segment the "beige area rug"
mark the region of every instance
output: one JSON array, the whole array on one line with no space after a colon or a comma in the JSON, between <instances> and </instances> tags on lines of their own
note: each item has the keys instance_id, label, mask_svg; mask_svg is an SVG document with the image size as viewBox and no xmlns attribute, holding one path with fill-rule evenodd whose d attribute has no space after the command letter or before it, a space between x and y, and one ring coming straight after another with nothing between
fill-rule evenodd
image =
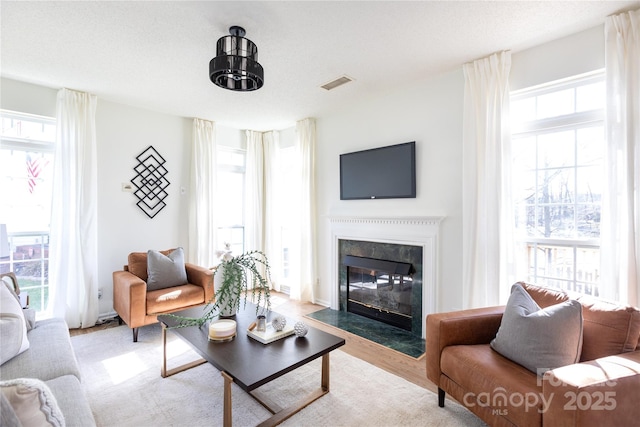
<instances>
[{"instance_id":1,"label":"beige area rug","mask_svg":"<svg viewBox=\"0 0 640 427\"><path fill-rule=\"evenodd\" d=\"M123 326L71 337L83 377L82 381L99 426L189 426L222 426L223 381L219 371L207 363L167 378L160 377L161 354L161 330L157 324L139 329L139 342L133 343L130 329ZM447 401L446 408L438 408L436 394L336 349L330 356L330 392L284 422L283 426L478 426L485 426L478 418L456 403ZM286 406L304 394L320 386L320 360L316 360L262 387L280 406ZM254 426L271 416L267 410L237 386L232 386L233 426ZM197 358L196 354L178 338L168 332L170 357L169 368Z\"/></svg>"}]
</instances>

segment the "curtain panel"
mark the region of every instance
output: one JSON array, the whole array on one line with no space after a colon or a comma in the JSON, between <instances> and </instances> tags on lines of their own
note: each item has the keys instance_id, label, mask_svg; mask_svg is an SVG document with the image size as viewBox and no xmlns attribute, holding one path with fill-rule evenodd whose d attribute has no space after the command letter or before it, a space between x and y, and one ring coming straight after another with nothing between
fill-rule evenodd
<instances>
[{"instance_id":1,"label":"curtain panel","mask_svg":"<svg viewBox=\"0 0 640 427\"><path fill-rule=\"evenodd\" d=\"M56 149L54 164L52 198L55 202L51 219L49 264L50 294L48 310L55 317L64 318L70 328L84 328L94 326L99 315L97 267L97 150L95 118L97 99L95 95L62 89L57 94L57 126Z\"/></svg>"},{"instance_id":2,"label":"curtain panel","mask_svg":"<svg viewBox=\"0 0 640 427\"><path fill-rule=\"evenodd\" d=\"M264 252L264 153L262 141L262 133L256 131L246 130L246 142L247 146L246 155L245 178L245 203L244 201L245 217L244 221L245 227L245 251L259 250Z\"/></svg>"},{"instance_id":3,"label":"curtain panel","mask_svg":"<svg viewBox=\"0 0 640 427\"><path fill-rule=\"evenodd\" d=\"M510 143L509 116L509 75L511 64L511 53L506 51L463 65L465 81L463 128L463 308L470 308L497 305L506 301L510 283L514 282L513 267L513 230L509 228L513 222L509 187Z\"/></svg>"},{"instance_id":4,"label":"curtain panel","mask_svg":"<svg viewBox=\"0 0 640 427\"><path fill-rule=\"evenodd\" d=\"M640 9L609 17L605 20L605 54L607 102L606 107L606 130L607 148L605 152L605 166L606 192L604 190L601 219L601 290L605 298L640 307L640 85Z\"/></svg>"},{"instance_id":5,"label":"curtain panel","mask_svg":"<svg viewBox=\"0 0 640 427\"><path fill-rule=\"evenodd\" d=\"M217 171L216 164L217 160L215 134L215 122L195 118L193 122L191 161L190 190L189 197L189 242L188 261L200 266L210 267L216 264L217 259L216 252L219 247L216 238L217 227L216 212L221 206L216 206L215 200L217 179Z\"/></svg>"},{"instance_id":6,"label":"curtain panel","mask_svg":"<svg viewBox=\"0 0 640 427\"><path fill-rule=\"evenodd\" d=\"M245 242L246 250L260 250L266 253L272 267L283 267L282 248L285 243L281 240L284 233L292 237L287 243L289 256L288 265L289 275L287 282L290 286L290 298L309 302L314 300L313 290L317 275L316 260L315 173L315 157L316 132L314 119L306 119L297 122L294 160L292 164L282 166L295 170L294 175L300 178L294 184L281 182L279 178L280 163L279 150L279 134L275 132L264 132L246 131L247 144L245 188ZM272 268L271 277L274 288L279 291L284 278L279 276L280 268ZM294 211L290 221L284 223L281 211L285 207L289 212ZM279 200L286 201L286 206L277 205ZM286 195L280 193L288 188Z\"/></svg>"},{"instance_id":7,"label":"curtain panel","mask_svg":"<svg viewBox=\"0 0 640 427\"><path fill-rule=\"evenodd\" d=\"M280 165L279 158L279 133L275 131L270 131L262 133L262 138L264 161L263 175L264 181L264 210L263 226L264 234L263 250L268 257L271 266L278 266L282 265L281 243L281 232L282 224L280 220L278 201L282 199L278 196L278 173ZM280 292L281 288L281 280L278 268L271 268L271 282L274 289Z\"/></svg>"},{"instance_id":8,"label":"curtain panel","mask_svg":"<svg viewBox=\"0 0 640 427\"><path fill-rule=\"evenodd\" d=\"M299 219L298 228L299 241L297 250L292 251L297 254L297 260L292 262L292 270L295 274L291 281L290 297L295 300L315 302L314 287L317 280L316 247L316 205L315 162L316 128L315 118L308 118L297 122L296 127L296 156L300 169ZM297 268L293 271L293 264Z\"/></svg>"},{"instance_id":9,"label":"curtain panel","mask_svg":"<svg viewBox=\"0 0 640 427\"><path fill-rule=\"evenodd\" d=\"M279 256L279 249L275 244L275 237L278 233L275 209L276 198L275 193L275 175L277 171L277 153L279 141L277 132L261 132L246 130L247 149L246 156L245 181L245 251L252 251L257 250L266 254L270 263L274 265ZM276 272L272 270L272 282L278 282L274 276ZM258 266L264 271L263 267Z\"/></svg>"}]
</instances>

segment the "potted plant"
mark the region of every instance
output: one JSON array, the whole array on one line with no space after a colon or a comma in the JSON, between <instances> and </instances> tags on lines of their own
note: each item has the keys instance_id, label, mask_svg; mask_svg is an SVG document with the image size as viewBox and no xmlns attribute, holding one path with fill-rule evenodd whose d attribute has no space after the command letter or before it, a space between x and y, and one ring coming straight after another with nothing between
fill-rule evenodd
<instances>
[{"instance_id":1,"label":"potted plant","mask_svg":"<svg viewBox=\"0 0 640 427\"><path fill-rule=\"evenodd\" d=\"M175 316L182 321L178 327L201 326L216 317L233 317L240 307L241 301L244 295L243 305L246 306L247 297L251 295L251 299L256 305L256 314L265 313L271 309L269 280L270 274L270 267L267 256L263 252L255 250L246 252L240 255L232 256L230 249L230 245L225 242L225 251L217 251L221 259L221 263L214 269L214 298L208 302L203 315L199 318L194 318Z\"/></svg>"}]
</instances>

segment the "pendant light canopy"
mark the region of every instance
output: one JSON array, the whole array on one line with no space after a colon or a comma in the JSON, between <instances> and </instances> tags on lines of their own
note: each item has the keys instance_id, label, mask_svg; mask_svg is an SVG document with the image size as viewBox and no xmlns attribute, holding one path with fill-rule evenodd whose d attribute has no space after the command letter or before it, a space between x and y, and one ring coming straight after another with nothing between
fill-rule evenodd
<instances>
[{"instance_id":1,"label":"pendant light canopy","mask_svg":"<svg viewBox=\"0 0 640 427\"><path fill-rule=\"evenodd\" d=\"M264 74L263 67L257 62L258 58L257 56L258 50L256 45L251 41L243 37L246 33L242 27L237 26L233 26L229 29L230 35L222 37L217 41L217 49L216 56L210 61L209 68L210 78L213 83L222 88L237 91L251 91L256 90L262 87L264 83Z\"/></svg>"}]
</instances>

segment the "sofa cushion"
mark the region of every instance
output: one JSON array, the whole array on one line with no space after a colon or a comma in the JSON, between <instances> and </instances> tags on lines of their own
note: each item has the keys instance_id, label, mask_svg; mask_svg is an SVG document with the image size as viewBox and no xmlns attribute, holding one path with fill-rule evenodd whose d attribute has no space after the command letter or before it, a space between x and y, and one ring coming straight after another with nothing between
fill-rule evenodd
<instances>
[{"instance_id":1,"label":"sofa cushion","mask_svg":"<svg viewBox=\"0 0 640 427\"><path fill-rule=\"evenodd\" d=\"M0 341L2 344L0 347L0 365L2 365L28 349L30 344L27 335L27 326L22 307L14 292L2 282L0 285Z\"/></svg>"},{"instance_id":2,"label":"sofa cushion","mask_svg":"<svg viewBox=\"0 0 640 427\"><path fill-rule=\"evenodd\" d=\"M529 294L540 307L543 308L563 302L572 298L564 291L557 289L530 284L523 282L518 282Z\"/></svg>"},{"instance_id":3,"label":"sofa cushion","mask_svg":"<svg viewBox=\"0 0 640 427\"><path fill-rule=\"evenodd\" d=\"M7 380L28 376L46 381L62 375L73 375L80 379L80 373L71 343L67 324L63 319L54 318L36 322L36 327L29 332L30 348L4 364L0 370L0 380Z\"/></svg>"},{"instance_id":4,"label":"sofa cushion","mask_svg":"<svg viewBox=\"0 0 640 427\"><path fill-rule=\"evenodd\" d=\"M78 378L72 375L64 375L45 382L56 398L58 405L64 416L65 420L67 426L74 426L91 427L96 425L89 401Z\"/></svg>"},{"instance_id":5,"label":"sofa cushion","mask_svg":"<svg viewBox=\"0 0 640 427\"><path fill-rule=\"evenodd\" d=\"M147 256L147 270L148 274L147 285L147 291L151 291L161 289L187 284L187 277L184 258L184 252L182 248L178 248L166 255L154 250L149 250Z\"/></svg>"},{"instance_id":6,"label":"sofa cushion","mask_svg":"<svg viewBox=\"0 0 640 427\"><path fill-rule=\"evenodd\" d=\"M613 303L587 296L580 296L576 298L583 305L584 327L584 340L581 361L588 361L603 357L615 355L626 352L634 351L638 344L640 333L640 312L637 308Z\"/></svg>"},{"instance_id":7,"label":"sofa cushion","mask_svg":"<svg viewBox=\"0 0 640 427\"><path fill-rule=\"evenodd\" d=\"M634 351L640 344L640 310L629 306L612 303L593 297L519 282L542 308L573 298L580 302L583 307L583 346L580 361L586 361L630 351Z\"/></svg>"},{"instance_id":8,"label":"sofa cushion","mask_svg":"<svg viewBox=\"0 0 640 427\"><path fill-rule=\"evenodd\" d=\"M146 282L148 278L147 265L147 252L133 252L128 255L128 259L127 270L136 276L140 278ZM175 249L170 249L168 250L158 251L162 254L167 255Z\"/></svg>"},{"instance_id":9,"label":"sofa cushion","mask_svg":"<svg viewBox=\"0 0 640 427\"><path fill-rule=\"evenodd\" d=\"M190 284L186 284L168 289L160 289L155 291L151 291L146 294L147 313L150 315L174 311L196 305L205 304L205 295L203 287Z\"/></svg>"},{"instance_id":10,"label":"sofa cushion","mask_svg":"<svg viewBox=\"0 0 640 427\"><path fill-rule=\"evenodd\" d=\"M532 426L542 424L542 414L544 402L539 398L541 390L539 383L539 377L520 365L513 362L491 349L489 344L477 345L455 345L445 347L440 358L442 373L465 391L459 401L468 407L472 406L490 408L493 413L499 413L513 425Z\"/></svg>"},{"instance_id":11,"label":"sofa cushion","mask_svg":"<svg viewBox=\"0 0 640 427\"><path fill-rule=\"evenodd\" d=\"M21 378L7 381L0 381L0 390L11 406L15 415L23 426L51 426L60 427L65 426L65 420L55 397L47 385L43 382L37 379L31 378Z\"/></svg>"},{"instance_id":12,"label":"sofa cushion","mask_svg":"<svg viewBox=\"0 0 640 427\"><path fill-rule=\"evenodd\" d=\"M581 304L573 299L541 309L521 284L517 283L512 286L510 296L496 337L491 343L492 348L507 358L525 367L535 373L541 375L547 370L578 362L581 354L583 324Z\"/></svg>"}]
</instances>

